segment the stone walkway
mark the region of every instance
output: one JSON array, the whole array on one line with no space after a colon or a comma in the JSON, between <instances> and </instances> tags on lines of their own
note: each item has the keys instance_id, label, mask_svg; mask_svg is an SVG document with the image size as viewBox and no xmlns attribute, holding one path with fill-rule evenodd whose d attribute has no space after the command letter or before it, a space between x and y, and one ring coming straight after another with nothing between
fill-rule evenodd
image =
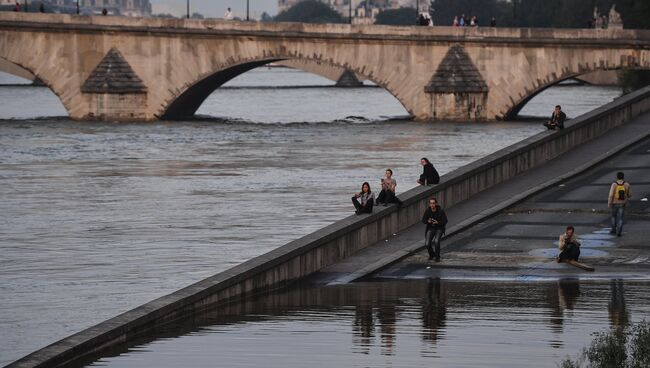
<instances>
[{"instance_id":1,"label":"stone walkway","mask_svg":"<svg viewBox=\"0 0 650 368\"><path fill-rule=\"evenodd\" d=\"M615 274L627 277L647 277L650 266L650 217L647 201L639 201L650 193L650 114L646 114L619 128L533 170L478 194L467 201L446 209L450 221L446 237L442 244L442 263L428 262L423 246L424 225L417 224L354 255L319 272L309 279L318 284L346 283L377 273L381 277L475 277L477 273L487 277L554 277L565 274L584 274L585 272L569 265L554 263L551 258L556 254L557 239L567 224L574 224L577 232L585 241L582 259L598 268L590 277ZM608 233L608 215L606 199L609 186L618 170L624 170L633 187L633 201L628 211L627 222L623 238L612 238Z\"/></svg>"}]
</instances>

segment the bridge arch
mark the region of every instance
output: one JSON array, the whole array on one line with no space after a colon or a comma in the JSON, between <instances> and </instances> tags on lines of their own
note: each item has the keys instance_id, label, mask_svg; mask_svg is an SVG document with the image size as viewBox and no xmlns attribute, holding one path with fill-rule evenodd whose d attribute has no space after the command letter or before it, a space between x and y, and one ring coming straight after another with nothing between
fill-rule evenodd
<instances>
[{"instance_id":1,"label":"bridge arch","mask_svg":"<svg viewBox=\"0 0 650 368\"><path fill-rule=\"evenodd\" d=\"M70 106L70 102L63 98L62 91L53 84L48 76L38 75L30 65L15 60L11 60L7 57L0 56L0 64L3 64L6 68L3 67L0 71L26 79L30 79L35 82L38 82L39 86L45 86L56 96L63 106L68 114L69 116L71 111Z\"/></svg>"},{"instance_id":2,"label":"bridge arch","mask_svg":"<svg viewBox=\"0 0 650 368\"><path fill-rule=\"evenodd\" d=\"M510 97L510 102L501 116L502 120L509 120L514 119L524 106L537 95L550 87L569 79L593 72L598 71L621 70L648 70L647 62L641 62L643 55L636 53L629 53L611 52L605 54L591 62L583 63L584 53L579 53L580 57L579 61L573 60L567 60L562 64L558 64L556 68L549 68L534 79L526 81L524 78L524 83L515 86L516 88L512 91L511 95L517 98Z\"/></svg>"},{"instance_id":3,"label":"bridge arch","mask_svg":"<svg viewBox=\"0 0 650 368\"><path fill-rule=\"evenodd\" d=\"M343 69L347 69L373 82L387 91L396 98L409 114L413 116L413 111L409 108L408 104L400 99L398 95L387 86L378 81L368 77L357 67L347 65L343 65L327 60L323 60L312 58L289 56L274 56L272 57L263 57L258 59L240 60L226 65L212 72L201 75L195 80L185 85L185 87L164 104L160 118L166 120L178 120L193 116L206 99L211 94L218 88L227 82L244 73L261 66L275 62L293 60L298 61L315 62Z\"/></svg>"}]
</instances>

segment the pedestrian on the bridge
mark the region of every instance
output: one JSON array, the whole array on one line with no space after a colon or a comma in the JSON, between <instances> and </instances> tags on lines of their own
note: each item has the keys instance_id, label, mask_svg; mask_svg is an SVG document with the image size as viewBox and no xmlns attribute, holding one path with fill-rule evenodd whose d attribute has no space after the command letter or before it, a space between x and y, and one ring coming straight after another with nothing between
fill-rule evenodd
<instances>
[{"instance_id":1,"label":"pedestrian on the bridge","mask_svg":"<svg viewBox=\"0 0 650 368\"><path fill-rule=\"evenodd\" d=\"M437 171L433 165L432 165L428 159L423 157L420 162L423 167L423 173L420 177L417 183L421 185L429 185L438 184L440 181L440 177Z\"/></svg>"},{"instance_id":2,"label":"pedestrian on the bridge","mask_svg":"<svg viewBox=\"0 0 650 368\"><path fill-rule=\"evenodd\" d=\"M20 2L16 2L14 8L14 12L19 12L21 11L21 7L19 3Z\"/></svg>"},{"instance_id":3,"label":"pedestrian on the bridge","mask_svg":"<svg viewBox=\"0 0 650 368\"><path fill-rule=\"evenodd\" d=\"M356 210L354 214L359 215L365 213L371 213L373 208L375 198L373 193L372 193L368 182L364 182L362 185L361 192L357 193L351 198Z\"/></svg>"},{"instance_id":4,"label":"pedestrian on the bridge","mask_svg":"<svg viewBox=\"0 0 650 368\"><path fill-rule=\"evenodd\" d=\"M490 25L491 27L495 27L497 26L497 22L495 17L494 16L491 18Z\"/></svg>"},{"instance_id":5,"label":"pedestrian on the bridge","mask_svg":"<svg viewBox=\"0 0 650 368\"><path fill-rule=\"evenodd\" d=\"M570 261L578 261L580 254L580 246L581 244L576 234L573 226L568 226L566 229L564 234L560 235L559 240L559 247L560 253L557 257L557 262Z\"/></svg>"},{"instance_id":6,"label":"pedestrian on the bridge","mask_svg":"<svg viewBox=\"0 0 650 368\"><path fill-rule=\"evenodd\" d=\"M425 211L422 218L422 223L426 224L425 235L425 243L429 256L429 260L435 259L435 262L440 262L441 255L440 252L440 241L446 230L446 226L448 221L445 211L438 204L436 198L429 198L429 206Z\"/></svg>"},{"instance_id":7,"label":"pedestrian on the bridge","mask_svg":"<svg viewBox=\"0 0 650 368\"><path fill-rule=\"evenodd\" d=\"M564 129L564 122L566 119L566 115L561 109L561 105L556 105L550 120L544 123L544 126L548 128L549 130Z\"/></svg>"},{"instance_id":8,"label":"pedestrian on the bridge","mask_svg":"<svg viewBox=\"0 0 650 368\"><path fill-rule=\"evenodd\" d=\"M381 191L377 198L378 205L383 204L383 206L387 206L388 203L395 203L401 207L402 203L396 196L396 185L397 187L396 179L393 178L393 172L391 169L387 169L385 173L385 177L381 179Z\"/></svg>"},{"instance_id":9,"label":"pedestrian on the bridge","mask_svg":"<svg viewBox=\"0 0 650 368\"><path fill-rule=\"evenodd\" d=\"M227 20L232 20L233 18L233 14L230 7L228 7L224 15L224 19Z\"/></svg>"},{"instance_id":10,"label":"pedestrian on the bridge","mask_svg":"<svg viewBox=\"0 0 650 368\"><path fill-rule=\"evenodd\" d=\"M109 13L108 12L106 8L103 8L102 11L102 15L105 16Z\"/></svg>"},{"instance_id":11,"label":"pedestrian on the bridge","mask_svg":"<svg viewBox=\"0 0 650 368\"><path fill-rule=\"evenodd\" d=\"M611 184L608 199L608 206L611 210L611 228L610 233L618 236L622 236L622 232L624 220L624 210L631 196L631 191L630 184L624 180L624 172L618 172L616 181Z\"/></svg>"},{"instance_id":12,"label":"pedestrian on the bridge","mask_svg":"<svg viewBox=\"0 0 650 368\"><path fill-rule=\"evenodd\" d=\"M459 19L459 25L460 27L464 27L466 24L465 13L464 15L463 13Z\"/></svg>"},{"instance_id":13,"label":"pedestrian on the bridge","mask_svg":"<svg viewBox=\"0 0 650 368\"><path fill-rule=\"evenodd\" d=\"M452 27L458 27L459 25L459 23L458 16L454 16L452 23Z\"/></svg>"},{"instance_id":14,"label":"pedestrian on the bridge","mask_svg":"<svg viewBox=\"0 0 650 368\"><path fill-rule=\"evenodd\" d=\"M470 22L470 26L473 27L478 27L479 23L478 25L478 20L477 16L472 16Z\"/></svg>"}]
</instances>

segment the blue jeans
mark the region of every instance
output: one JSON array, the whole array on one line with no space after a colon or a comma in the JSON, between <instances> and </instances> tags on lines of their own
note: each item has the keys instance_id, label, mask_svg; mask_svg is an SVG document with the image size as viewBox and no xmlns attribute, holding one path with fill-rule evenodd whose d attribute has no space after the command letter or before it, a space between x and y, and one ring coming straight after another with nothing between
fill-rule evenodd
<instances>
[{"instance_id":1,"label":"blue jeans","mask_svg":"<svg viewBox=\"0 0 650 368\"><path fill-rule=\"evenodd\" d=\"M440 241L443 234L442 229L430 227L425 231L425 245L427 248L428 253L430 258L434 258L440 259Z\"/></svg>"},{"instance_id":2,"label":"blue jeans","mask_svg":"<svg viewBox=\"0 0 650 368\"><path fill-rule=\"evenodd\" d=\"M620 236L622 232L624 221L624 210L625 204L612 204L611 211L611 228L613 232Z\"/></svg>"}]
</instances>

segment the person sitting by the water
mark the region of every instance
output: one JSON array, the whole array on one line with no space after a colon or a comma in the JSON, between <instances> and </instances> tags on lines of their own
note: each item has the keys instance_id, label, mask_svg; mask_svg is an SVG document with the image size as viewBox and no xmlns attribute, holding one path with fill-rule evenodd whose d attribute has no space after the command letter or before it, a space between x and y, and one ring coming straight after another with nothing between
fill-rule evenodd
<instances>
[{"instance_id":1,"label":"person sitting by the water","mask_svg":"<svg viewBox=\"0 0 650 368\"><path fill-rule=\"evenodd\" d=\"M427 158L421 158L421 164L423 167L423 173L417 182L421 185L430 185L437 184L441 181L439 175L437 171Z\"/></svg>"},{"instance_id":2,"label":"person sitting by the water","mask_svg":"<svg viewBox=\"0 0 650 368\"><path fill-rule=\"evenodd\" d=\"M580 242L578 238L575 234L575 230L573 226L568 226L564 234L560 235L559 242L559 247L560 253L557 258L557 262L568 261L578 261L580 254Z\"/></svg>"},{"instance_id":3,"label":"person sitting by the water","mask_svg":"<svg viewBox=\"0 0 650 368\"><path fill-rule=\"evenodd\" d=\"M564 129L564 122L566 118L566 114L561 110L561 105L556 105L555 108L553 112L550 120L544 123L544 126L548 128L550 130L560 129Z\"/></svg>"},{"instance_id":4,"label":"person sitting by the water","mask_svg":"<svg viewBox=\"0 0 650 368\"><path fill-rule=\"evenodd\" d=\"M389 203L397 203L398 206L401 206L402 202L396 197L396 180L392 177L393 173L392 169L387 169L385 173L385 177L381 179L381 185L382 189L377 199L377 203L385 206Z\"/></svg>"},{"instance_id":5,"label":"person sitting by the water","mask_svg":"<svg viewBox=\"0 0 650 368\"><path fill-rule=\"evenodd\" d=\"M355 214L359 215L363 213L371 213L373 208L374 202L374 194L372 194L368 181L362 184L361 192L357 193L351 198L356 210Z\"/></svg>"}]
</instances>

